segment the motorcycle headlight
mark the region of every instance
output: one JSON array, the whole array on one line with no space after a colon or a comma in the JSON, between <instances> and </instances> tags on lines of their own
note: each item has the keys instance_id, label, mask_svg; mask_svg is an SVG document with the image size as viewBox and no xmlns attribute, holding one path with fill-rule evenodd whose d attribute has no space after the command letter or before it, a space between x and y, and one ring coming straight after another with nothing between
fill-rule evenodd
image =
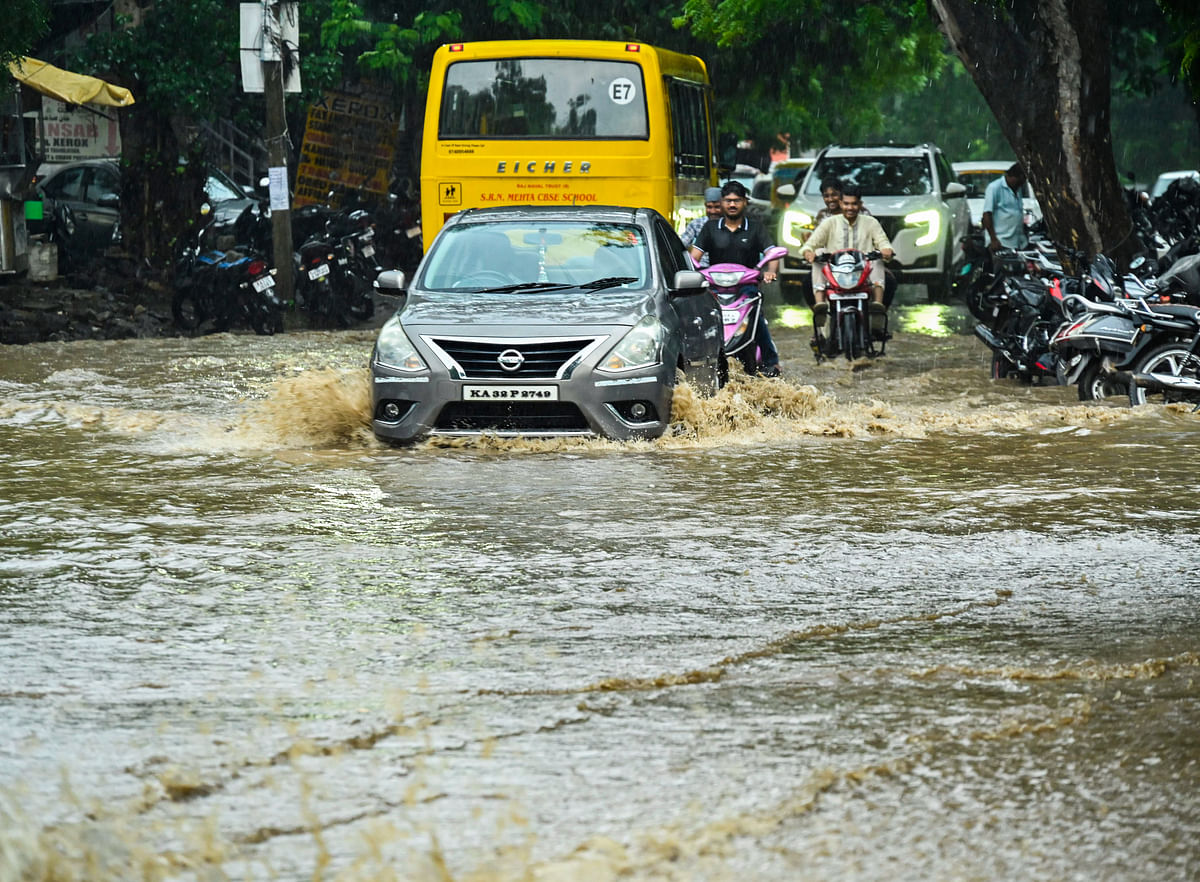
<instances>
[{"instance_id":1,"label":"motorcycle headlight","mask_svg":"<svg viewBox=\"0 0 1200 882\"><path fill-rule=\"evenodd\" d=\"M801 246L814 229L813 217L803 211L795 210L789 210L784 215L781 227L781 236L784 242L795 247Z\"/></svg>"},{"instance_id":2,"label":"motorcycle headlight","mask_svg":"<svg viewBox=\"0 0 1200 882\"><path fill-rule=\"evenodd\" d=\"M910 213L905 216L905 225L909 228L920 228L925 227L925 231L913 242L917 246L923 246L931 244L937 241L940 235L941 217L937 209L928 209Z\"/></svg>"},{"instance_id":3,"label":"motorcycle headlight","mask_svg":"<svg viewBox=\"0 0 1200 882\"><path fill-rule=\"evenodd\" d=\"M860 275L858 272L852 269L848 270L834 269L833 274L834 278L839 287L845 290L855 287L858 283Z\"/></svg>"},{"instance_id":4,"label":"motorcycle headlight","mask_svg":"<svg viewBox=\"0 0 1200 882\"><path fill-rule=\"evenodd\" d=\"M382 326L376 345L375 356L376 362L400 371L413 372L427 369L425 362L402 328L398 316L394 316Z\"/></svg>"},{"instance_id":5,"label":"motorcycle headlight","mask_svg":"<svg viewBox=\"0 0 1200 882\"><path fill-rule=\"evenodd\" d=\"M712 272L710 276L712 283L719 287L726 288L731 288L739 284L742 274L735 272Z\"/></svg>"},{"instance_id":6,"label":"motorcycle headlight","mask_svg":"<svg viewBox=\"0 0 1200 882\"><path fill-rule=\"evenodd\" d=\"M620 372L657 365L660 361L665 335L665 329L659 320L653 315L647 315L637 322L609 352L598 366L599 370L607 372Z\"/></svg>"}]
</instances>

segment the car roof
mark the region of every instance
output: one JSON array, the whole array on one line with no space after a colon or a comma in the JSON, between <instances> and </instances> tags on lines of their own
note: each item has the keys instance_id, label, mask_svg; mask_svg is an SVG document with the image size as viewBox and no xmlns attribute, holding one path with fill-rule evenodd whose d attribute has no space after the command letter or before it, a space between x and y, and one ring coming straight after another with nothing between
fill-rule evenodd
<instances>
[{"instance_id":1,"label":"car roof","mask_svg":"<svg viewBox=\"0 0 1200 882\"><path fill-rule=\"evenodd\" d=\"M826 147L820 155L848 156L911 155L923 155L930 152L940 152L939 148L930 143L916 144L901 144L883 143L879 144L842 145L833 144Z\"/></svg>"},{"instance_id":2,"label":"car roof","mask_svg":"<svg viewBox=\"0 0 1200 882\"><path fill-rule=\"evenodd\" d=\"M490 221L506 221L526 219L551 220L578 220L582 219L613 223L647 223L657 212L652 209L601 205L549 206L516 205L468 209L448 219L446 225Z\"/></svg>"},{"instance_id":3,"label":"car roof","mask_svg":"<svg viewBox=\"0 0 1200 882\"><path fill-rule=\"evenodd\" d=\"M953 162L952 167L956 172L963 171L995 171L998 173L1004 173L1014 164L1015 160L987 160L985 161L971 161Z\"/></svg>"}]
</instances>

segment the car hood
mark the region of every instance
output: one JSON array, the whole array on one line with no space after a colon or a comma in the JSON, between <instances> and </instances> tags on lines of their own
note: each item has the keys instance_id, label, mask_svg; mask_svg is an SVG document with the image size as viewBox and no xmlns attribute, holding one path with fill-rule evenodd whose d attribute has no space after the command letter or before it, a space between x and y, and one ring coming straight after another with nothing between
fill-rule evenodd
<instances>
[{"instance_id":1,"label":"car hood","mask_svg":"<svg viewBox=\"0 0 1200 882\"><path fill-rule=\"evenodd\" d=\"M938 207L941 201L933 193L913 196L864 196L863 203L872 214L879 216L902 216L914 211Z\"/></svg>"},{"instance_id":2,"label":"car hood","mask_svg":"<svg viewBox=\"0 0 1200 882\"><path fill-rule=\"evenodd\" d=\"M914 211L936 207L941 203L933 193L913 196L864 196L862 200L864 205L872 215L881 217L902 216ZM801 210L813 216L826 206L821 198L806 195L793 202L792 208Z\"/></svg>"},{"instance_id":3,"label":"car hood","mask_svg":"<svg viewBox=\"0 0 1200 882\"><path fill-rule=\"evenodd\" d=\"M653 311L654 293L649 291L563 289L543 292L481 293L410 292L402 309L401 320L405 326L458 326L464 333L471 326L515 325L529 327L560 329L568 325L633 325L644 315Z\"/></svg>"}]
</instances>

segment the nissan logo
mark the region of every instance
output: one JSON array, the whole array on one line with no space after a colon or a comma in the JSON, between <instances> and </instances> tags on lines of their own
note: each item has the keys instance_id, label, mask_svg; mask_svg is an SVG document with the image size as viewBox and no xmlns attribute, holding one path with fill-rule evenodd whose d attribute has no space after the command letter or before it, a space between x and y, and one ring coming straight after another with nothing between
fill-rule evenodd
<instances>
[{"instance_id":1,"label":"nissan logo","mask_svg":"<svg viewBox=\"0 0 1200 882\"><path fill-rule=\"evenodd\" d=\"M519 351L515 349L508 349L497 355L497 361L502 369L511 372L518 371L525 361L524 355Z\"/></svg>"}]
</instances>

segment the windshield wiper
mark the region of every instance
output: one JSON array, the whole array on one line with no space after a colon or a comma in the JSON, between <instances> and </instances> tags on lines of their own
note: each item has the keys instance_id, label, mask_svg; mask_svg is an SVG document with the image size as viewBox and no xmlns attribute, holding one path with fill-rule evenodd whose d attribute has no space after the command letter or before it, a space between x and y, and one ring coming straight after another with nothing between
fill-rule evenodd
<instances>
[{"instance_id":1,"label":"windshield wiper","mask_svg":"<svg viewBox=\"0 0 1200 882\"><path fill-rule=\"evenodd\" d=\"M528 290L544 290L570 288L575 286L568 284L549 282L525 282L502 286L479 289L479 293L507 293Z\"/></svg>"},{"instance_id":2,"label":"windshield wiper","mask_svg":"<svg viewBox=\"0 0 1200 882\"><path fill-rule=\"evenodd\" d=\"M577 287L595 290L638 281L637 277L627 277L612 277L602 278L578 285Z\"/></svg>"}]
</instances>

